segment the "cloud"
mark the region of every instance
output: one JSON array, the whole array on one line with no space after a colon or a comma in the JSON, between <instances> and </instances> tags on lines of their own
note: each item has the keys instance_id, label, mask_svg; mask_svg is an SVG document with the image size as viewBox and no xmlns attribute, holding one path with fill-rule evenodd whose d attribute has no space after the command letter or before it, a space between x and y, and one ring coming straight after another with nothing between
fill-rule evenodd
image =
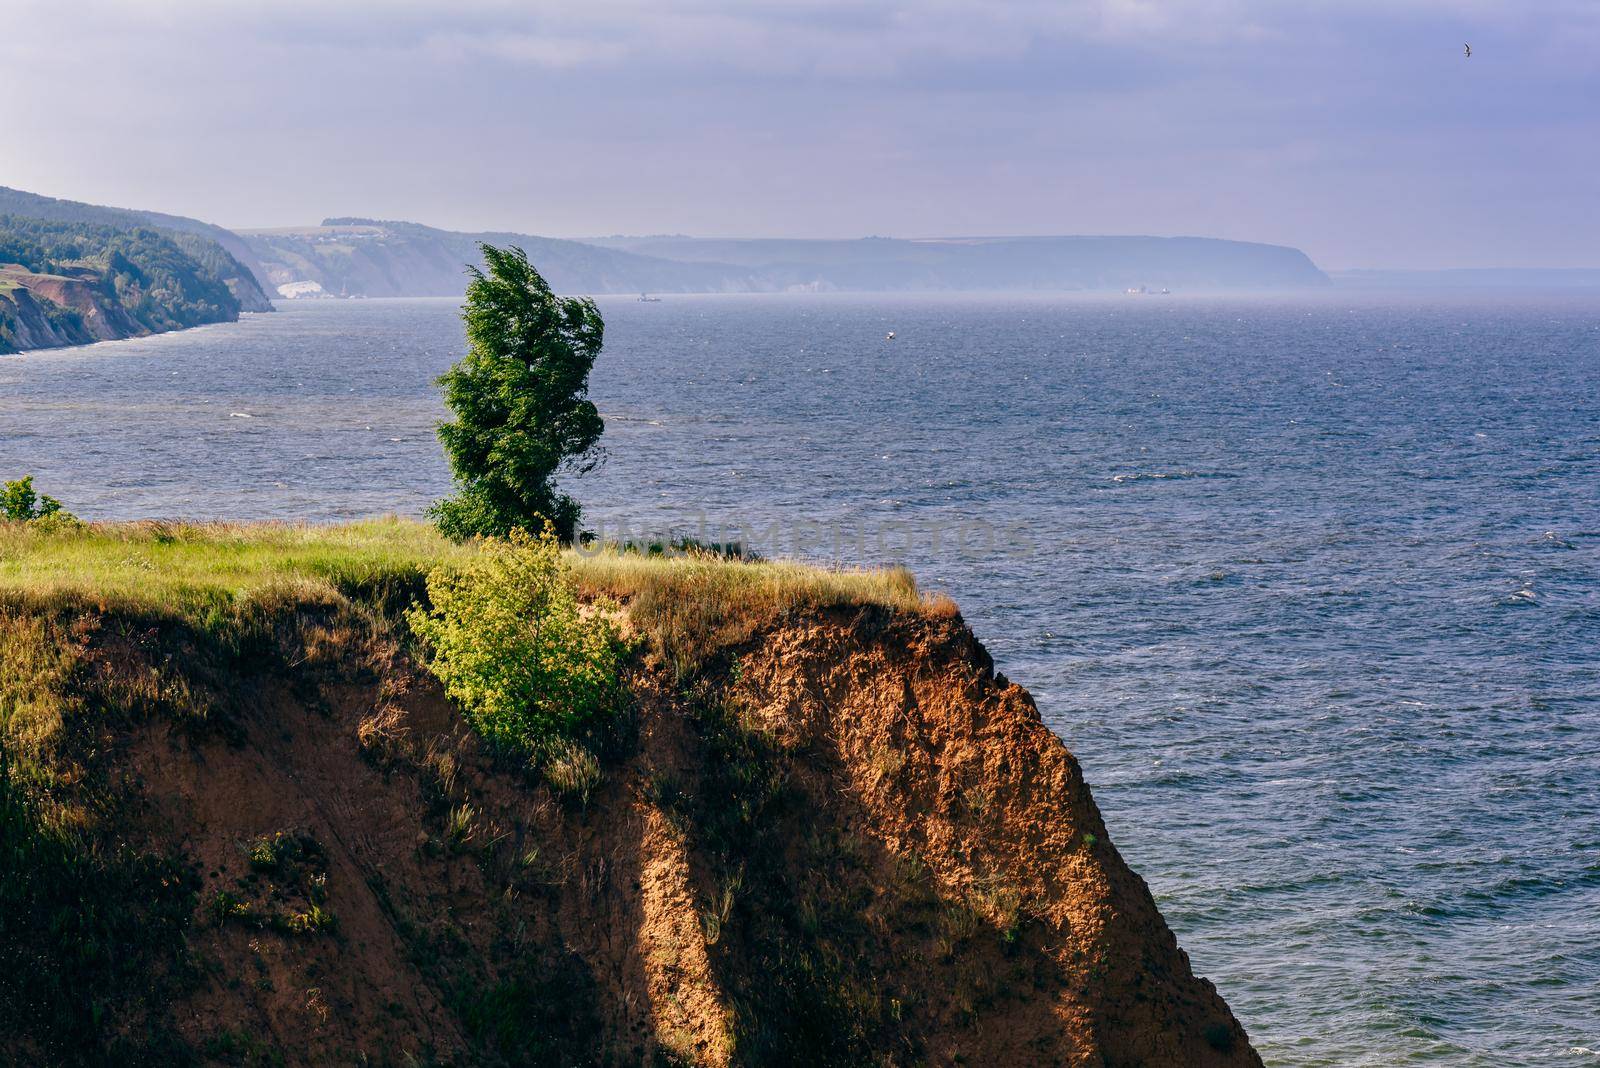
<instances>
[{"instance_id":1,"label":"cloud","mask_svg":"<svg viewBox=\"0 0 1600 1068\"><path fill-rule=\"evenodd\" d=\"M1360 263L1362 246L1426 258L1541 241L1575 259L1600 243L1579 179L1599 167L1600 5L1590 0L824 0L122 0L8 0L0 56L10 96L0 115L0 184L202 215L237 224L295 223L341 213L405 216L467 228L519 227L569 234L625 229L789 233L1118 230L1207 232L1300 244Z\"/></svg>"}]
</instances>

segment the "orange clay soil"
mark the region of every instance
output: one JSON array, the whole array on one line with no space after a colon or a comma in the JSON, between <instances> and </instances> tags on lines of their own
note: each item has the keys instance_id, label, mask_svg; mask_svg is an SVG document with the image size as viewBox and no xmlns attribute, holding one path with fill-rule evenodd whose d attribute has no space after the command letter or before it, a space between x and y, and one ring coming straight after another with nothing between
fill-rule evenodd
<instances>
[{"instance_id":1,"label":"orange clay soil","mask_svg":"<svg viewBox=\"0 0 1600 1068\"><path fill-rule=\"evenodd\" d=\"M330 1065L1260 1065L1242 1029L1209 982L1195 977L1142 881L1117 856L1072 755L1042 723L1029 694L1001 677L963 623L854 608L792 614L721 654L688 683L648 656L631 673L634 704L591 789L568 781L560 793L525 771L490 758L426 674L390 639L311 610L284 621L272 647L225 669L190 648L183 629L79 617L80 686L133 692L147 673L210 711L202 724L152 713L115 718L91 748L107 793L108 847L173 858L188 873L178 942L96 997L97 1048L152 1049L146 1063ZM0 1063L46 1063L75 1039L27 1030L0 1035Z\"/></svg>"}]
</instances>

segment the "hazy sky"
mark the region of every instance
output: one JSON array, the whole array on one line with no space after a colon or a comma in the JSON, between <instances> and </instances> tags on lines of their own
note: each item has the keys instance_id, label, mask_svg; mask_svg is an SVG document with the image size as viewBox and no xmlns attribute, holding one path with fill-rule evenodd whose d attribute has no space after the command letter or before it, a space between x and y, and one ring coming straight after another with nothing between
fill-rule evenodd
<instances>
[{"instance_id":1,"label":"hazy sky","mask_svg":"<svg viewBox=\"0 0 1600 1068\"><path fill-rule=\"evenodd\" d=\"M1194 234L1297 244L1324 266L1600 266L1600 0L771 0L426 0L6 0L0 15L0 183L69 198L190 214L235 227L300 224L343 213L409 219L457 229L510 229L561 236L609 233L806 236L1115 233Z\"/></svg>"}]
</instances>

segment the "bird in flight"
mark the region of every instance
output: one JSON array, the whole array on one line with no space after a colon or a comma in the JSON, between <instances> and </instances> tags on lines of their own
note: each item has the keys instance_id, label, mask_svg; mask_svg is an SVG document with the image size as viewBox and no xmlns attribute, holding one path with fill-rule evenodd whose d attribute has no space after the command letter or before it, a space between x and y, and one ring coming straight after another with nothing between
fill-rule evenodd
<instances>
[{"instance_id":1,"label":"bird in flight","mask_svg":"<svg viewBox=\"0 0 1600 1068\"><path fill-rule=\"evenodd\" d=\"M1470 44L1464 45L1466 58L1470 58L1472 53Z\"/></svg>"}]
</instances>

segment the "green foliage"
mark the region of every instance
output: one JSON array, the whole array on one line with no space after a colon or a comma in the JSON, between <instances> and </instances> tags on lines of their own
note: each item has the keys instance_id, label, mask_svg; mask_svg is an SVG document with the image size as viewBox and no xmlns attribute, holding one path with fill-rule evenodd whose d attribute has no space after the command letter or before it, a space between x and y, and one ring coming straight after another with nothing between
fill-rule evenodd
<instances>
[{"instance_id":1,"label":"green foliage","mask_svg":"<svg viewBox=\"0 0 1600 1068\"><path fill-rule=\"evenodd\" d=\"M0 519L12 521L35 521L52 517L70 519L70 513L63 512L61 503L54 498L37 494L33 487L33 479L31 475L18 480L7 482L0 486Z\"/></svg>"},{"instance_id":2,"label":"green foliage","mask_svg":"<svg viewBox=\"0 0 1600 1068\"><path fill-rule=\"evenodd\" d=\"M537 539L518 529L507 538L486 541L483 552L458 569L438 568L429 577L427 586L431 609L415 608L407 615L411 628L432 647L431 667L474 728L499 749L539 757L603 724L617 706L623 646L611 620L597 613L586 619L580 610L558 542L550 529Z\"/></svg>"},{"instance_id":3,"label":"green foliage","mask_svg":"<svg viewBox=\"0 0 1600 1068\"><path fill-rule=\"evenodd\" d=\"M423 593L428 572L444 563L476 555L476 546L452 544L429 525L396 519L378 519L337 526L134 523L130 524L70 524L65 530L51 530L60 513L48 520L0 525L0 597L24 598L32 603L69 606L87 602L136 614L180 619L220 637L242 633L249 618L259 619L288 604L319 605L357 604L371 607L384 618L397 617Z\"/></svg>"},{"instance_id":4,"label":"green foliage","mask_svg":"<svg viewBox=\"0 0 1600 1068\"><path fill-rule=\"evenodd\" d=\"M149 331L161 331L236 319L242 307L224 279L248 273L227 252L208 239L141 226L122 227L95 223L54 221L0 214L0 264L16 264L35 274L66 275L96 286L96 300L108 307L119 306ZM65 336L86 341L81 314L73 309L46 310Z\"/></svg>"},{"instance_id":5,"label":"green foliage","mask_svg":"<svg viewBox=\"0 0 1600 1068\"><path fill-rule=\"evenodd\" d=\"M563 468L590 469L595 461L604 421L586 396L588 375L603 344L603 321L592 300L557 297L520 248L503 249L482 245L488 273L473 268L464 314L469 345L468 354L439 380L456 421L442 425L438 433L459 485L456 496L437 503L431 513L448 536L462 538L476 535L504 537L516 528L536 529L549 522L563 542L573 540L580 512L577 502L556 489L552 480Z\"/></svg>"}]
</instances>

